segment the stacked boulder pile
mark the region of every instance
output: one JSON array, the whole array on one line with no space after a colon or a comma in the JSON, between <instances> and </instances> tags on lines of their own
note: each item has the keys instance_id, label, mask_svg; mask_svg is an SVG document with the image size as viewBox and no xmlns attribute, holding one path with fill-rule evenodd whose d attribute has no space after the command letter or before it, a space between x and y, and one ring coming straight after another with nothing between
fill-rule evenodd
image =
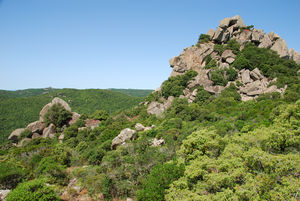
<instances>
[{"instance_id":1,"label":"stacked boulder pile","mask_svg":"<svg viewBox=\"0 0 300 201\"><path fill-rule=\"evenodd\" d=\"M226 18L220 21L219 26L215 29L210 29L207 33L208 41L204 43L199 43L195 46L189 47L184 49L179 56L176 56L170 59L169 63L172 68L171 77L184 74L187 70L194 70L199 74L191 80L184 92L181 98L187 98L190 103L193 102L197 94L197 90L191 90L196 86L202 86L207 91L213 94L219 94L233 82L229 82L226 86L215 85L213 81L210 78L210 73L211 69L205 69L207 58L209 56L215 60L219 69L227 69L235 61L236 57L232 50L225 50L221 55L213 48L216 44L220 45L225 44L231 39L235 39L240 45L240 50L242 50L248 42L253 43L260 48L270 49L276 51L281 58L293 60L298 64L300 64L300 53L292 49L288 49L286 41L273 32L267 34L263 30L259 30L250 26L247 27L241 17L238 15L231 18ZM258 69L251 71L244 69L238 72L238 79L242 84L242 86L238 86L238 91L241 95L242 101L247 101L255 98L264 93L274 92L285 93L286 86L280 89L273 85L269 87L268 86L272 81L262 75ZM169 100L167 100L163 103L159 103L155 101L150 103L148 107L148 114L153 114L160 116L171 104ZM162 88L158 88L156 91L160 92Z\"/></svg>"},{"instance_id":2,"label":"stacked boulder pile","mask_svg":"<svg viewBox=\"0 0 300 201\"><path fill-rule=\"evenodd\" d=\"M135 133L138 132L148 131L156 127L154 125L147 127L143 126L141 123L137 123L135 126L135 130L128 128L123 129L118 136L115 137L112 141L112 143L111 148L114 149L121 145L125 145L127 140L132 140L134 136ZM155 138L150 141L151 146L158 146L164 144L164 140L162 139L157 139Z\"/></svg>"},{"instance_id":3,"label":"stacked boulder pile","mask_svg":"<svg viewBox=\"0 0 300 201\"><path fill-rule=\"evenodd\" d=\"M18 143L17 146L22 146L25 142L29 142L33 139L41 137L44 138L54 138L56 133L56 128L54 124L51 124L46 127L46 126L44 118L45 115L52 106L56 104L59 104L64 107L67 111L72 112L72 114L72 119L70 120L68 124L70 125L74 123L78 120L80 116L78 113L74 112L71 111L71 109L69 105L63 100L57 97L56 97L49 103L43 107L39 114L39 120L28 124L26 128L20 128L15 130L9 135L8 139L13 141L14 143ZM20 135L26 130L30 131L32 135L31 134L31 138L26 137L20 141L19 140Z\"/></svg>"}]
</instances>

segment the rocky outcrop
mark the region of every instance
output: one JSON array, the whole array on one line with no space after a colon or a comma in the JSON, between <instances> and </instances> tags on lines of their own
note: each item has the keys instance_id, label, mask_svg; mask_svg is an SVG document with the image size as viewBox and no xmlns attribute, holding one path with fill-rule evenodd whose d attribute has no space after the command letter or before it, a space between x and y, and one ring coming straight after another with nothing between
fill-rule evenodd
<instances>
[{"instance_id":1,"label":"rocky outcrop","mask_svg":"<svg viewBox=\"0 0 300 201\"><path fill-rule=\"evenodd\" d=\"M36 121L31 123L26 127L26 128L32 132L33 133L39 133L39 134L43 133L43 131L45 127L45 123L44 123L40 121Z\"/></svg>"},{"instance_id":2,"label":"rocky outcrop","mask_svg":"<svg viewBox=\"0 0 300 201\"><path fill-rule=\"evenodd\" d=\"M165 143L164 139L159 139L159 140L155 138L151 141L151 146L152 146L156 147L164 144Z\"/></svg>"},{"instance_id":3,"label":"rocky outcrop","mask_svg":"<svg viewBox=\"0 0 300 201\"><path fill-rule=\"evenodd\" d=\"M288 59L289 57L288 48L285 40L284 40L280 38L276 40L271 48L273 50L277 52L281 58L284 58Z\"/></svg>"},{"instance_id":4,"label":"rocky outcrop","mask_svg":"<svg viewBox=\"0 0 300 201\"><path fill-rule=\"evenodd\" d=\"M250 71L248 69L244 69L240 71L238 75L238 79L242 84L242 86L238 87L238 90L241 96L242 100L242 101L246 101L251 100L258 97L260 95L266 93L276 92L280 93L284 93L284 92L286 88L287 87L278 89L277 86L273 85L269 87L269 83L270 84L272 80L270 80L262 75L257 67L254 70Z\"/></svg>"},{"instance_id":5,"label":"rocky outcrop","mask_svg":"<svg viewBox=\"0 0 300 201\"><path fill-rule=\"evenodd\" d=\"M148 127L144 127L141 123L137 123L135 126L135 130L139 132L140 131L147 131L152 129L156 126L153 125Z\"/></svg>"},{"instance_id":6,"label":"rocky outcrop","mask_svg":"<svg viewBox=\"0 0 300 201\"><path fill-rule=\"evenodd\" d=\"M230 50L225 50L220 57L219 53L213 48L217 44L226 44L231 39L235 39L241 46L240 50L242 50L247 42L250 42L261 48L265 48L273 50L278 53L281 58L294 60L296 63L300 64L300 53L292 49L288 50L285 40L281 39L279 35L272 32L267 34L262 30L254 28L250 26L246 26L241 17L237 15L231 18L226 18L220 21L219 26L215 29L210 29L207 33L210 39L209 41L203 43L199 42L196 46L186 48L177 56L173 57L170 61L170 65L173 69L170 76L180 75L191 69L195 71L199 74L192 80L184 91L184 95L181 95L180 98L187 98L189 102L193 102L195 98L194 94L198 92L192 90L194 86L202 86L207 91L211 93L218 94L227 87L215 85L210 79L210 69L203 69L206 65L206 58L209 56L216 61L217 65L216 67L220 69L226 69L235 61L236 55ZM264 78L257 68L253 71L246 70L240 73L240 77L239 78L243 85L240 91L241 92L242 100L248 100L260 94L270 92L278 92L283 93L285 89L279 89L274 86L270 87L265 86L266 82L268 85L271 81ZM161 114L164 110L163 104L158 102L152 102L147 113L152 114Z\"/></svg>"},{"instance_id":7,"label":"rocky outcrop","mask_svg":"<svg viewBox=\"0 0 300 201\"><path fill-rule=\"evenodd\" d=\"M43 138L47 138L48 137L53 138L55 137L56 129L55 125L51 123L50 125L43 130L43 134L42 136Z\"/></svg>"},{"instance_id":8,"label":"rocky outcrop","mask_svg":"<svg viewBox=\"0 0 300 201\"><path fill-rule=\"evenodd\" d=\"M25 129L24 128L20 128L15 130L9 135L8 139L13 141L16 142L18 141L18 138L23 131L25 131Z\"/></svg>"},{"instance_id":9,"label":"rocky outcrop","mask_svg":"<svg viewBox=\"0 0 300 201\"><path fill-rule=\"evenodd\" d=\"M80 114L76 113L77 112L72 112L72 118L69 122L69 125L71 125L75 123L80 117Z\"/></svg>"},{"instance_id":10,"label":"rocky outcrop","mask_svg":"<svg viewBox=\"0 0 300 201\"><path fill-rule=\"evenodd\" d=\"M135 126L136 131L144 131L145 127L140 123L137 123Z\"/></svg>"},{"instance_id":11,"label":"rocky outcrop","mask_svg":"<svg viewBox=\"0 0 300 201\"><path fill-rule=\"evenodd\" d=\"M25 138L20 141L17 145L18 146L22 146L26 144L25 142L27 142L33 139L40 138L40 137L47 138L54 138L57 131L55 125L51 123L47 128L45 124L43 117L51 107L55 104L61 104L66 110L71 111L71 109L69 105L63 100L59 98L54 98L51 102L44 106L40 112L40 119L27 125L26 129L22 128L14 130L7 139L14 141L16 143L20 140L19 137L23 131L28 130L31 132L31 138ZM68 125L63 125L63 126L60 131L61 132L69 125L73 124L74 123L79 119L80 116L81 115L75 112L72 112L72 120L69 121ZM99 126L98 125L100 121L98 120L87 121L85 125L93 128L97 126ZM64 134L60 134L59 140L62 141L63 137L60 137Z\"/></svg>"},{"instance_id":12,"label":"rocky outcrop","mask_svg":"<svg viewBox=\"0 0 300 201\"><path fill-rule=\"evenodd\" d=\"M136 131L129 128L124 128L126 129L123 129L117 137L112 140L112 143L111 148L116 150L117 146L125 144L126 139L127 140L131 140L133 136L133 135Z\"/></svg>"},{"instance_id":13,"label":"rocky outcrop","mask_svg":"<svg viewBox=\"0 0 300 201\"><path fill-rule=\"evenodd\" d=\"M173 102L174 98L173 96L170 96L164 103L160 103L156 101L151 102L148 107L147 109L147 113L151 115L156 115L157 117L161 117L162 113L171 106L172 102Z\"/></svg>"},{"instance_id":14,"label":"rocky outcrop","mask_svg":"<svg viewBox=\"0 0 300 201\"><path fill-rule=\"evenodd\" d=\"M44 122L43 116L44 118L44 116L53 105L58 104L59 104L65 108L66 110L71 112L71 109L67 102L66 102L63 100L57 97L55 97L51 102L44 106L40 112L40 121L43 122Z\"/></svg>"}]
</instances>

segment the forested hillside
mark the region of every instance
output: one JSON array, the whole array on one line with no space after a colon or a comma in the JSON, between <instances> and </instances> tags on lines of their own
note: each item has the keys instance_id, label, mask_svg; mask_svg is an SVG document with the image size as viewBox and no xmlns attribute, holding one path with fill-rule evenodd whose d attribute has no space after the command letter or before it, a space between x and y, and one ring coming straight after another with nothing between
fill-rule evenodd
<instances>
[{"instance_id":1,"label":"forested hillside","mask_svg":"<svg viewBox=\"0 0 300 201\"><path fill-rule=\"evenodd\" d=\"M300 197L300 84L299 73L300 67L299 52L288 51L284 40L274 33L268 34L245 25L239 16L223 19L217 29L201 35L195 46L185 48L181 54L171 59L170 64L173 69L172 74L159 88L133 107L109 115L100 111L93 98L97 94L94 90L82 92L71 98L72 90L55 91L55 95L60 97L66 101L55 99L44 107L42 117L24 130L15 132L6 143L1 146L0 157L0 189L11 189L6 201L27 200L83 200L196 201L205 200L209 201L232 200L240 201L259 200L285 200L298 201ZM88 116L83 114L74 121L68 102L74 111L95 114L97 126L87 126ZM103 102L103 107L121 109L110 100L116 95L99 92L98 97L108 97L107 102ZM133 99L124 99L134 106ZM51 97L43 102L48 103Z\"/></svg>"},{"instance_id":2,"label":"forested hillside","mask_svg":"<svg viewBox=\"0 0 300 201\"><path fill-rule=\"evenodd\" d=\"M140 97L145 97L151 93L152 91L153 93L153 90L149 90L133 89L119 89L114 88L110 89L107 90L109 90L122 93L133 96Z\"/></svg>"},{"instance_id":3,"label":"forested hillside","mask_svg":"<svg viewBox=\"0 0 300 201\"><path fill-rule=\"evenodd\" d=\"M117 111L117 110L129 108L143 100L140 97L130 96L123 93L114 92L109 90L91 89L84 90L68 89L26 89L28 90L10 91L0 91L0 115L0 142L5 141L10 133L17 128L21 128L38 118L39 112L43 106L49 102L55 97L60 97L68 102L74 111L83 114L89 114L96 110L104 110L110 113Z\"/></svg>"}]
</instances>

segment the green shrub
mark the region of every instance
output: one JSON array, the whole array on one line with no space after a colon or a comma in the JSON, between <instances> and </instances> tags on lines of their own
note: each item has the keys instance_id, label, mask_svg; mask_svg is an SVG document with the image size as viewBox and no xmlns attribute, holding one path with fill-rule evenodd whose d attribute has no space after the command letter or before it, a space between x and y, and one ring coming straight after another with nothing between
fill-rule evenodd
<instances>
[{"instance_id":1,"label":"green shrub","mask_svg":"<svg viewBox=\"0 0 300 201\"><path fill-rule=\"evenodd\" d=\"M20 181L24 178L25 174L23 169L13 164L6 162L1 162L0 165L0 188L3 189L11 189L15 188Z\"/></svg>"},{"instance_id":2,"label":"green shrub","mask_svg":"<svg viewBox=\"0 0 300 201\"><path fill-rule=\"evenodd\" d=\"M44 176L48 178L50 183L55 183L64 184L68 181L66 180L67 178L66 173L62 165L61 165L57 163L55 158L53 157L44 157L39 163L39 165L36 171L38 175Z\"/></svg>"},{"instance_id":3,"label":"green shrub","mask_svg":"<svg viewBox=\"0 0 300 201\"><path fill-rule=\"evenodd\" d=\"M198 47L200 44L206 43L210 41L210 36L206 34L201 34L199 37L197 44Z\"/></svg>"},{"instance_id":4,"label":"green shrub","mask_svg":"<svg viewBox=\"0 0 300 201\"><path fill-rule=\"evenodd\" d=\"M219 55L221 56L224 51L226 50L226 46L225 45L215 44L214 47L214 52L215 50L218 54Z\"/></svg>"},{"instance_id":5,"label":"green shrub","mask_svg":"<svg viewBox=\"0 0 300 201\"><path fill-rule=\"evenodd\" d=\"M226 76L229 81L234 81L237 77L238 73L237 72L233 67L230 67L226 69Z\"/></svg>"},{"instance_id":6,"label":"green shrub","mask_svg":"<svg viewBox=\"0 0 300 201\"><path fill-rule=\"evenodd\" d=\"M214 68L218 67L218 65L215 59L210 59L208 63L207 61L206 64L204 68L207 69L216 69Z\"/></svg>"},{"instance_id":7,"label":"green shrub","mask_svg":"<svg viewBox=\"0 0 300 201\"><path fill-rule=\"evenodd\" d=\"M32 136L32 132L30 130L26 129L18 136L18 139L19 141L24 138L31 138Z\"/></svg>"},{"instance_id":8,"label":"green shrub","mask_svg":"<svg viewBox=\"0 0 300 201\"><path fill-rule=\"evenodd\" d=\"M90 118L95 119L102 121L104 120L105 121L108 117L109 116L108 112L107 112L104 110L96 110L90 117Z\"/></svg>"},{"instance_id":9,"label":"green shrub","mask_svg":"<svg viewBox=\"0 0 300 201\"><path fill-rule=\"evenodd\" d=\"M226 50L227 49L233 50L231 51L236 55L239 53L240 49L240 44L234 39L232 39L228 41L226 46Z\"/></svg>"},{"instance_id":10,"label":"green shrub","mask_svg":"<svg viewBox=\"0 0 300 201\"><path fill-rule=\"evenodd\" d=\"M215 71L211 71L210 79L214 82L214 85L218 85L225 86L227 85L228 81L225 77L224 79L223 70L213 70Z\"/></svg>"},{"instance_id":11,"label":"green shrub","mask_svg":"<svg viewBox=\"0 0 300 201\"><path fill-rule=\"evenodd\" d=\"M198 91L196 97L194 101L196 103L203 103L208 100L210 100L208 99L212 96L211 95L208 91L204 90L203 86L199 87L197 87Z\"/></svg>"},{"instance_id":12,"label":"green shrub","mask_svg":"<svg viewBox=\"0 0 300 201\"><path fill-rule=\"evenodd\" d=\"M193 77L197 76L197 72L190 70L185 73L186 74L180 75L176 75L178 76L171 77L167 80L163 82L162 87L162 95L166 98L168 98L170 96L178 97L183 94L183 90L185 89L188 84L188 83Z\"/></svg>"},{"instance_id":13,"label":"green shrub","mask_svg":"<svg viewBox=\"0 0 300 201\"><path fill-rule=\"evenodd\" d=\"M6 197L6 201L56 201L60 201L61 199L59 198L51 187L45 185L45 181L40 179L36 179L31 181L25 182L18 185L16 189L12 190Z\"/></svg>"},{"instance_id":14,"label":"green shrub","mask_svg":"<svg viewBox=\"0 0 300 201\"><path fill-rule=\"evenodd\" d=\"M137 190L137 194L136 199L139 201L162 201L166 199L164 199L165 189L169 189L169 184L176 180L183 175L184 170L184 166L182 165L177 165L177 164L173 162L163 164L159 164L153 167L150 174L148 175L147 176L142 185L142 189L138 191Z\"/></svg>"},{"instance_id":15,"label":"green shrub","mask_svg":"<svg viewBox=\"0 0 300 201\"><path fill-rule=\"evenodd\" d=\"M64 124L65 126L72 117L72 113L66 110L62 105L58 103L59 104L54 104L47 112L44 116L45 123L48 125L52 123L53 123L56 127L61 128Z\"/></svg>"}]
</instances>

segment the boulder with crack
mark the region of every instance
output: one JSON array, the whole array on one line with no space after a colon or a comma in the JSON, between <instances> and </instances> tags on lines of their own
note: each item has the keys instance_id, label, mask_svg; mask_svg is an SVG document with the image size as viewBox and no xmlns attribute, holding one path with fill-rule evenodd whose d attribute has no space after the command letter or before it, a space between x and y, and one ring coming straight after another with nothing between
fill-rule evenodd
<instances>
[{"instance_id":1,"label":"boulder with crack","mask_svg":"<svg viewBox=\"0 0 300 201\"><path fill-rule=\"evenodd\" d=\"M119 146L125 144L126 139L127 140L131 140L133 136L133 135L136 131L129 128L126 128L122 130L119 135L112 140L112 144L111 147L112 149L116 149Z\"/></svg>"}]
</instances>

